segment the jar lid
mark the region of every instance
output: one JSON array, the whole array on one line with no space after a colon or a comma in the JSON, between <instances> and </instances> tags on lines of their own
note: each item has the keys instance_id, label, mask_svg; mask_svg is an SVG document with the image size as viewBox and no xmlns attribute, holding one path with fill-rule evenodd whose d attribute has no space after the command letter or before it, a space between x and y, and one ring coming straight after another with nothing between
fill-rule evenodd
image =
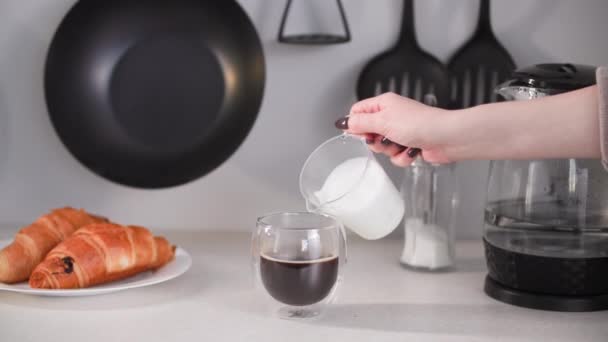
<instances>
[{"instance_id":1,"label":"jar lid","mask_svg":"<svg viewBox=\"0 0 608 342\"><path fill-rule=\"evenodd\" d=\"M511 80L507 81L504 85L508 87L527 87L551 90L554 93L564 92L578 89L593 85L596 83L595 71L596 67L587 65L563 63L549 63L547 64L539 64L519 69L513 72Z\"/></svg>"}]
</instances>

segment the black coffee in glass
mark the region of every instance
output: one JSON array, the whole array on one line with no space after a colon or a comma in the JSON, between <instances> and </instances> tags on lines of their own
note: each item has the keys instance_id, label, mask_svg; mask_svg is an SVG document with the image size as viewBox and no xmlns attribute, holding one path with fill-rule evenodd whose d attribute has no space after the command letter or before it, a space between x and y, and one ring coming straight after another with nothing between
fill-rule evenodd
<instances>
[{"instance_id":1,"label":"black coffee in glass","mask_svg":"<svg viewBox=\"0 0 608 342\"><path fill-rule=\"evenodd\" d=\"M284 260L262 254L260 257L260 275L264 286L269 294L278 301L291 306L305 306L317 303L325 299L331 292L338 278L339 258L336 256L332 256L314 260Z\"/></svg>"}]
</instances>

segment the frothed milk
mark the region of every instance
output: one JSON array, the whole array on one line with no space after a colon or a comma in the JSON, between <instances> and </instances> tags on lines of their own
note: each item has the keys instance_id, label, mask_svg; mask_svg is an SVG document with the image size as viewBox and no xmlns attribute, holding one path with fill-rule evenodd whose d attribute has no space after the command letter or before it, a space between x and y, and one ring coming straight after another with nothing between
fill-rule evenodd
<instances>
[{"instance_id":1,"label":"frothed milk","mask_svg":"<svg viewBox=\"0 0 608 342\"><path fill-rule=\"evenodd\" d=\"M335 168L326 179L321 189L314 194L320 206L317 210L337 217L348 228L364 238L371 240L384 237L393 231L399 224L404 214L404 203L399 193L384 170L374 158L359 157L346 160ZM367 165L367 170L362 173Z\"/></svg>"}]
</instances>

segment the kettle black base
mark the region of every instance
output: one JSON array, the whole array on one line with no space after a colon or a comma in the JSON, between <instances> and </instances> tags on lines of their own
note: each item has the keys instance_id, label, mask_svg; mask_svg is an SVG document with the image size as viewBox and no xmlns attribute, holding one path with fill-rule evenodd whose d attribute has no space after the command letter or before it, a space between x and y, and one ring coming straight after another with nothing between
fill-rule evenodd
<instances>
[{"instance_id":1,"label":"kettle black base","mask_svg":"<svg viewBox=\"0 0 608 342\"><path fill-rule=\"evenodd\" d=\"M485 284L485 292L491 297L500 301L519 306L544 310L577 312L586 311L608 310L608 257L584 258L549 257L523 253L498 247L484 238L484 244L488 273Z\"/></svg>"},{"instance_id":2,"label":"kettle black base","mask_svg":"<svg viewBox=\"0 0 608 342\"><path fill-rule=\"evenodd\" d=\"M512 289L497 282L488 275L485 280L484 291L490 297L502 302L517 306L542 310L568 312L588 312L593 311L608 310L608 294L604 295L588 296L561 296L541 294Z\"/></svg>"}]
</instances>

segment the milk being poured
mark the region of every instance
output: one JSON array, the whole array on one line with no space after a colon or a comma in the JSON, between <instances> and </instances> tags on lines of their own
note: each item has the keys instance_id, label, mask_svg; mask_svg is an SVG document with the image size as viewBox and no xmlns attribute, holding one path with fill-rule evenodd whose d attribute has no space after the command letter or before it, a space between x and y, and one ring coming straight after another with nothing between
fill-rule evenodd
<instances>
[{"instance_id":1,"label":"milk being poured","mask_svg":"<svg viewBox=\"0 0 608 342\"><path fill-rule=\"evenodd\" d=\"M382 238L389 234L399 225L404 213L404 203L399 193L384 170L374 158L356 157L345 161L336 167L328 176L321 189L314 194L320 206L317 210L334 216L341 220L345 226L362 237L370 240Z\"/></svg>"}]
</instances>

